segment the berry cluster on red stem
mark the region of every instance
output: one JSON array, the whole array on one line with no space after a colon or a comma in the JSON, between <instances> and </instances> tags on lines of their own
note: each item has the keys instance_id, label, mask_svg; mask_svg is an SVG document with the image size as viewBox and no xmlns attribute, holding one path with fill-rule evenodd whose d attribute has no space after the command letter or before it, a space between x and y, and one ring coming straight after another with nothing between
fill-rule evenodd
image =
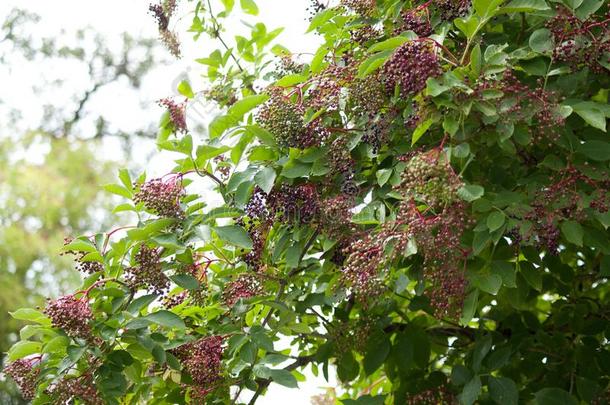
<instances>
[{"instance_id":1,"label":"berry cluster on red stem","mask_svg":"<svg viewBox=\"0 0 610 405\"><path fill-rule=\"evenodd\" d=\"M224 339L220 336L208 336L195 341L184 344L171 351L181 362L183 366L191 377L195 387L209 389L222 379L222 366L221 362L224 349L223 347Z\"/></svg>"},{"instance_id":2,"label":"berry cluster on red stem","mask_svg":"<svg viewBox=\"0 0 610 405\"><path fill-rule=\"evenodd\" d=\"M407 97L420 92L426 87L426 81L430 78L439 76L443 72L436 52L435 45L428 41L407 41L396 50L383 66L383 71L382 75L388 92L393 95L395 87L399 87L402 96Z\"/></svg>"},{"instance_id":3,"label":"berry cluster on red stem","mask_svg":"<svg viewBox=\"0 0 610 405\"><path fill-rule=\"evenodd\" d=\"M93 318L93 314L88 302L88 298L86 296L80 299L75 298L73 295L67 295L54 300L49 300L44 311L45 314L51 318L52 326L63 330L68 335L74 338L80 338L85 340L89 340L93 339L92 330L90 324Z\"/></svg>"},{"instance_id":4,"label":"berry cluster on red stem","mask_svg":"<svg viewBox=\"0 0 610 405\"><path fill-rule=\"evenodd\" d=\"M46 392L53 398L53 405L62 405L74 403L78 399L82 403L86 405L103 405L107 403L101 396L95 384L93 375L89 372L77 377L71 377L67 376L61 379L58 383L51 386Z\"/></svg>"},{"instance_id":5,"label":"berry cluster on red stem","mask_svg":"<svg viewBox=\"0 0 610 405\"><path fill-rule=\"evenodd\" d=\"M250 273L244 273L237 276L236 278L225 285L223 293L223 300L228 307L233 307L238 300L243 299L247 299L264 294L264 291L257 275Z\"/></svg>"},{"instance_id":6,"label":"berry cluster on red stem","mask_svg":"<svg viewBox=\"0 0 610 405\"><path fill-rule=\"evenodd\" d=\"M158 102L160 106L166 108L169 114L169 118L175 132L179 132L184 134L188 132L186 120L186 108L187 104L186 102L178 103L171 98L167 97L162 99Z\"/></svg>"},{"instance_id":7,"label":"berry cluster on red stem","mask_svg":"<svg viewBox=\"0 0 610 405\"><path fill-rule=\"evenodd\" d=\"M180 199L184 196L185 192L182 182L182 175L172 175L166 178L158 178L150 180L141 185L135 184L136 192L133 199L135 204L143 203L145 208L156 215L163 217L180 219L184 218L184 213L180 205Z\"/></svg>"},{"instance_id":8,"label":"berry cluster on red stem","mask_svg":"<svg viewBox=\"0 0 610 405\"><path fill-rule=\"evenodd\" d=\"M575 15L567 7L559 6L555 17L546 22L546 27L551 31L554 43L553 60L564 62L571 66L573 70L579 70L585 67L590 68L593 72L601 74L608 71L601 63L603 58L607 58L603 62L609 63L610 59L606 55L610 50L610 12L602 16L591 15L586 19L582 20Z\"/></svg>"},{"instance_id":9,"label":"berry cluster on red stem","mask_svg":"<svg viewBox=\"0 0 610 405\"><path fill-rule=\"evenodd\" d=\"M161 249L150 247L143 243L138 249L134 257L135 265L130 267L125 270L128 283L132 289L136 290L141 289L145 289L156 294L165 294L169 288L170 284L169 278L164 274L161 259Z\"/></svg>"},{"instance_id":10,"label":"berry cluster on red stem","mask_svg":"<svg viewBox=\"0 0 610 405\"><path fill-rule=\"evenodd\" d=\"M9 363L4 367L3 372L12 379L17 385L22 395L25 400L31 400L35 397L37 385L37 381L40 373L40 369L38 366L40 362L40 356L35 357L23 358Z\"/></svg>"},{"instance_id":11,"label":"berry cluster on red stem","mask_svg":"<svg viewBox=\"0 0 610 405\"><path fill-rule=\"evenodd\" d=\"M61 253L61 255L69 254L74 256L74 259L76 263L76 269L81 272L87 275L90 275L104 270L104 265L97 261L90 261L84 258L91 252L69 250ZM64 246L70 244L75 238L64 238Z\"/></svg>"}]
</instances>

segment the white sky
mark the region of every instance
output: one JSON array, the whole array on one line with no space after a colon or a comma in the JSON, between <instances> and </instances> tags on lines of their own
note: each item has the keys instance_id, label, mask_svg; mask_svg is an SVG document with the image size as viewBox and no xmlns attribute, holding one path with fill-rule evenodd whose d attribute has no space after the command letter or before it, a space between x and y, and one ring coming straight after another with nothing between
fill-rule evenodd
<instances>
[{"instance_id":1,"label":"white sky","mask_svg":"<svg viewBox=\"0 0 610 405\"><path fill-rule=\"evenodd\" d=\"M39 14L43 18L36 26L36 35L54 37L64 30L69 32L88 25L105 36L110 43L120 44L119 37L122 32L128 32L134 36L157 37L157 31L152 18L147 14L149 0L106 0L102 2L90 0L0 0L0 22L16 6ZM88 106L89 111L103 111L104 116L113 124L123 129L136 129L158 119L160 111L156 106L156 100L175 93L175 86L187 71L195 91L202 89L205 83L197 78L202 66L195 63L194 59L206 56L210 50L209 42L203 37L195 44L182 28L189 25L191 17L185 14L194 3L182 1L187 4L181 11L183 16L177 29L182 34L183 50L183 60L156 68L145 80L142 87L138 92L131 91L120 83L110 86L94 98ZM7 66L0 66L0 85L3 100L23 113L21 128L36 126L40 121L44 97L61 98L61 94L43 95L33 93L27 88L39 77L57 77L57 68L67 78L65 95L72 95L88 88L87 77L72 70L72 66L43 66L33 63L9 70ZM269 30L282 26L286 29L278 41L295 53L302 52L311 52L319 41L316 37L304 35L307 25L307 0L259 0L260 17L248 17L248 21L257 22L262 20ZM258 404L274 404L309 405L311 396L321 393L329 384L322 378L315 378L307 371L308 381L300 384L300 389L289 389L273 384L268 395L259 399ZM157 154L145 162L138 162L138 166L144 164L151 175L163 175L171 165L171 157L167 154ZM103 157L113 159L113 150L119 146L109 141L103 147ZM146 156L155 149L150 145L140 145ZM246 401L252 393L246 392L242 397Z\"/></svg>"}]
</instances>

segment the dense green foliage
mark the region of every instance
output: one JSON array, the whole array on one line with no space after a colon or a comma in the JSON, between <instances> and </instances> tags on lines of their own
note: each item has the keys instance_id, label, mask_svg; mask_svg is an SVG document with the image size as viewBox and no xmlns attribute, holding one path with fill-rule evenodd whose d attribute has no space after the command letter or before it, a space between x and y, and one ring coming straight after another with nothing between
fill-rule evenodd
<instances>
[{"instance_id":1,"label":"dense green foliage","mask_svg":"<svg viewBox=\"0 0 610 405\"><path fill-rule=\"evenodd\" d=\"M183 103L166 99L158 147L182 154L173 172L159 179L132 178L122 169L119 183L106 189L127 199L116 211L136 211L139 221L131 227L74 239L65 246L87 276L81 291L50 302L44 310L21 309L12 316L31 322L10 352L9 372L36 403L244 403L254 404L271 383L297 388L304 367L326 376L332 366L346 389L338 400L345 404L489 404L551 404L608 403L610 310L607 281L610 274L609 143L606 132L609 81L607 4L593 0L550 2L543 0L432 0L427 2L346 0L333 7L316 3L310 29L321 35L324 44L309 58L298 58L272 42L280 31L252 24L249 37L224 38L223 24L234 12L234 0L222 0L222 11L214 10L211 2L197 2L191 31L218 41L220 48L198 61L206 66L206 96L225 110L211 122L207 136L189 132L185 114L198 97L185 81L177 89L188 99ZM178 35L168 30L176 2L151 6L164 40L179 55ZM213 185L225 204L213 208L196 192L204 181ZM255 16L259 10L253 0L240 0L241 10ZM273 53L282 60L273 65Z\"/></svg>"}]
</instances>

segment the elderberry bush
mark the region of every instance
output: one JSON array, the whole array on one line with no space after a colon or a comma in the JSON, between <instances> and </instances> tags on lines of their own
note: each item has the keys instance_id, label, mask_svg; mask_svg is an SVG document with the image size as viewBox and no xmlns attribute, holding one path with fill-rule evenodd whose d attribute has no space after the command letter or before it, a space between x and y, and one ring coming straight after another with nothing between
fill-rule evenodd
<instances>
[{"instance_id":1,"label":"elderberry bush","mask_svg":"<svg viewBox=\"0 0 610 405\"><path fill-rule=\"evenodd\" d=\"M606 2L526 0L311 1L310 31L322 39L320 47L298 56L276 42L279 31L256 22L249 33L232 36L225 18L265 12L253 0L190 3L191 33L218 48L196 59L203 67L203 95L223 109L204 132L186 125L186 111L196 100L188 81L178 85L183 101L166 97L157 145L178 156L172 172L155 179L132 179L126 170L119 171L120 183L105 188L125 199L115 213L131 212L134 223L97 234L67 238L63 253L73 255L84 278L80 291L49 301L45 309L21 309L12 316L27 323L7 356L5 372L34 404L256 404L273 383L296 389L309 372L327 378L333 368L340 383L333 404L608 404L610 399L610 289L610 143L606 131L610 114L609 11ZM170 31L179 3L165 0L150 7L164 40L178 53L177 34Z\"/></svg>"}]
</instances>

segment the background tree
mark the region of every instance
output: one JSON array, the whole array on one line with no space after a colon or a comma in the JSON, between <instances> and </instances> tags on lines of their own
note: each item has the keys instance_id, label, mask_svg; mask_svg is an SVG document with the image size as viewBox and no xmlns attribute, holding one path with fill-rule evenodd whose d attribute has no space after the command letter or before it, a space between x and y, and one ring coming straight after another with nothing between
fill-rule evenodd
<instances>
[{"instance_id":1,"label":"background tree","mask_svg":"<svg viewBox=\"0 0 610 405\"><path fill-rule=\"evenodd\" d=\"M160 60L154 40L135 39L127 35L122 36L122 49L112 50L91 27L53 38L31 33L39 20L37 14L15 8L5 17L0 34L0 59L5 69L18 69L33 63L48 66L80 68L89 74L91 87L82 92L76 90L68 104L46 104L39 123L30 121L24 126L22 112L14 108L10 99L0 100L3 105L0 148L0 231L0 352L4 354L18 338L23 322L11 318L9 314L20 307L43 305L45 296L55 296L75 288L79 283L72 260L59 255L66 235L85 233L108 226L110 219L111 199L100 188L111 180L111 168L125 160L115 154L113 164L98 152L105 147L104 138L119 138L125 147L124 155L129 157L131 144L156 135L149 123L143 121L140 131L129 132L106 120L103 112L97 116L88 104L103 87L127 78L128 87L138 89L142 78L154 67L153 60ZM68 87L63 79L51 80L38 80L30 88L24 83L23 90L38 94L42 102L46 94L75 86L72 81ZM0 382L0 403L20 403L20 395L3 378Z\"/></svg>"},{"instance_id":2,"label":"background tree","mask_svg":"<svg viewBox=\"0 0 610 405\"><path fill-rule=\"evenodd\" d=\"M32 322L32 333L10 349L7 371L35 403L76 401L86 403L255 403L273 383L297 388L304 367L326 375L333 366L344 386L337 400L344 404L517 403L551 404L608 403L608 275L610 271L608 160L610 144L607 140L609 21L606 3L594 1L548 3L544 0L406 1L346 0L329 5L316 2L310 28L324 38L322 46L303 60L272 44L279 31L247 23L248 34L227 35L236 2L197 2L191 31L211 37L220 47L198 62L206 65L207 95L226 110L210 124L207 138L193 136L184 117L196 94L186 81L177 87L187 100L168 100L157 141L160 148L180 154L174 170L161 178L132 178L123 170L111 191L129 200L120 209L135 212L139 219L129 227L75 239L63 249L75 255L87 278L79 291L49 302L44 310L22 309L13 316ZM151 6L161 32L167 31L176 9L173 0ZM225 203L209 208L196 191L201 181L213 184ZM256 15L259 7L251 0L239 4L244 13ZM276 65L266 50L282 58ZM262 89L262 77L273 84Z\"/></svg>"}]
</instances>

